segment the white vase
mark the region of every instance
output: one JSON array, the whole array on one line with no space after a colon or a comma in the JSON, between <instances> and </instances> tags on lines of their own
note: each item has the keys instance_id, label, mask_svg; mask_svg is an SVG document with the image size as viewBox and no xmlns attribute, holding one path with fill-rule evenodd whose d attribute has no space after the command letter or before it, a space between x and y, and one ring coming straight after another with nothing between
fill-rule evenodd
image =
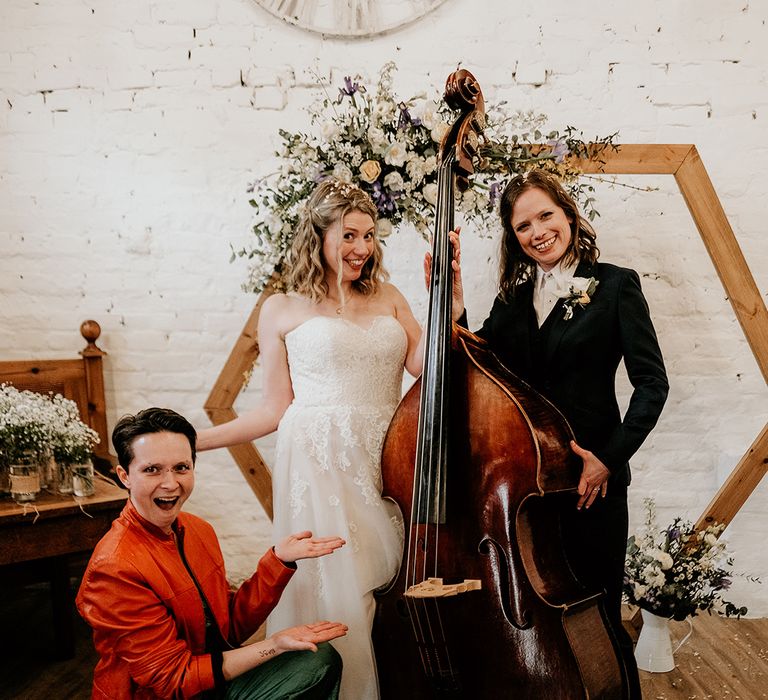
<instances>
[{"instance_id":1,"label":"white vase","mask_svg":"<svg viewBox=\"0 0 768 700\"><path fill-rule=\"evenodd\" d=\"M639 669L652 672L667 672L673 670L675 666L668 623L668 619L642 609L641 611L643 623L635 649L635 657Z\"/></svg>"}]
</instances>

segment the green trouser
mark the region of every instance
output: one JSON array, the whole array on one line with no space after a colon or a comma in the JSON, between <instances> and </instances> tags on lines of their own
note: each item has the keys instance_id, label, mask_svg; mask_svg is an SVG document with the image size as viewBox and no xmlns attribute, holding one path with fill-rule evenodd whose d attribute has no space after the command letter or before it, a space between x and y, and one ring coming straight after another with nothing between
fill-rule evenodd
<instances>
[{"instance_id":1,"label":"green trouser","mask_svg":"<svg viewBox=\"0 0 768 700\"><path fill-rule=\"evenodd\" d=\"M318 652L304 651L287 652L239 676L229 683L225 697L230 700L338 700L342 663L341 657L329 643L318 644Z\"/></svg>"}]
</instances>

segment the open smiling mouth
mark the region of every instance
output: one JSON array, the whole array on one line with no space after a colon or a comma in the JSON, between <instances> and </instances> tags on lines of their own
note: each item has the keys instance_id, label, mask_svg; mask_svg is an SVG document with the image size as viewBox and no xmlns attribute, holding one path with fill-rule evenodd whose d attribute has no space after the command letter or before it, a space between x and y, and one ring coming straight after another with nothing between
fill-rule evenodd
<instances>
[{"instance_id":1,"label":"open smiling mouth","mask_svg":"<svg viewBox=\"0 0 768 700\"><path fill-rule=\"evenodd\" d=\"M553 235L553 237L542 243L536 245L535 248L538 252L543 252L547 250L554 245L557 237Z\"/></svg>"},{"instance_id":2,"label":"open smiling mouth","mask_svg":"<svg viewBox=\"0 0 768 700\"><path fill-rule=\"evenodd\" d=\"M354 269L357 270L361 269L364 265L367 259L347 259L344 261Z\"/></svg>"},{"instance_id":3,"label":"open smiling mouth","mask_svg":"<svg viewBox=\"0 0 768 700\"><path fill-rule=\"evenodd\" d=\"M179 500L179 496L172 497L158 497L153 499L153 502L160 508L164 510L171 510L176 504Z\"/></svg>"}]
</instances>

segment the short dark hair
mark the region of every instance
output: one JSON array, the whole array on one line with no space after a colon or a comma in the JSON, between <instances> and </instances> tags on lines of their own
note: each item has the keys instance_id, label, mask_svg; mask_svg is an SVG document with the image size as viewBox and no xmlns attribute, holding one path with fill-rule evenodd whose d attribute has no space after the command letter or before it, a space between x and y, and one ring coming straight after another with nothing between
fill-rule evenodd
<instances>
[{"instance_id":1,"label":"short dark hair","mask_svg":"<svg viewBox=\"0 0 768 700\"><path fill-rule=\"evenodd\" d=\"M183 434L189 441L193 464L196 457L196 432L193 426L183 416L170 409L153 407L141 411L135 415L127 415L122 417L115 426L112 433L112 440L118 459L119 464L127 471L130 463L134 457L132 442L141 435L162 432L167 432Z\"/></svg>"}]
</instances>

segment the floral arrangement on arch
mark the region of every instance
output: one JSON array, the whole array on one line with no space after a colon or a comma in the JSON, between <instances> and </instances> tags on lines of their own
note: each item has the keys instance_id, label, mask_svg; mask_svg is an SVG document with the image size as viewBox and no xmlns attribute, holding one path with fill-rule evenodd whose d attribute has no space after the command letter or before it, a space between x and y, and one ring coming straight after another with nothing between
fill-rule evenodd
<instances>
[{"instance_id":1,"label":"floral arrangement on arch","mask_svg":"<svg viewBox=\"0 0 768 700\"><path fill-rule=\"evenodd\" d=\"M633 535L628 538L625 564L624 593L629 602L662 617L683 620L702 611L737 617L747 614L747 608L722 599L722 592L727 590L732 582L733 557L726 552L726 543L718 537L724 528L722 524L711 525L702 530L696 530L691 522L677 517L665 529L659 529L656 523L655 502L645 498L646 516L644 527L639 537Z\"/></svg>"},{"instance_id":2,"label":"floral arrangement on arch","mask_svg":"<svg viewBox=\"0 0 768 700\"><path fill-rule=\"evenodd\" d=\"M0 459L7 464L13 464L31 454L36 458L41 459L51 454L58 464L66 465L82 463L91 458L93 448L99 441L99 435L81 421L76 403L58 394L45 395L27 390L21 391L9 384L0 384Z\"/></svg>"},{"instance_id":3,"label":"floral arrangement on arch","mask_svg":"<svg viewBox=\"0 0 768 700\"><path fill-rule=\"evenodd\" d=\"M379 212L378 234L383 240L403 221L414 226L426 238L433 220L437 193L437 162L440 143L454 118L452 110L439 99L420 94L404 100L393 93L394 62L383 65L374 93L368 90L360 76L346 77L333 100L327 93L311 106L310 115L314 133L294 133L283 129L278 130L282 143L276 155L279 161L278 171L257 180L252 186L250 203L255 210L254 239L249 247L233 251L233 256L249 258L249 278L243 286L247 291L261 291L279 267L290 246L301 206L319 181L329 176L358 185L370 194ZM495 224L495 207L508 176L543 167L560 177L591 219L599 214L594 207L593 186L577 179L581 173L568 156L599 161L605 149L614 148L613 135L593 139L594 148L588 150L578 131L570 126L561 131L546 129L546 115L508 110L506 103L486 106L487 123L479 148L480 166L468 189L458 197L457 207L466 217L482 225Z\"/></svg>"}]
</instances>

